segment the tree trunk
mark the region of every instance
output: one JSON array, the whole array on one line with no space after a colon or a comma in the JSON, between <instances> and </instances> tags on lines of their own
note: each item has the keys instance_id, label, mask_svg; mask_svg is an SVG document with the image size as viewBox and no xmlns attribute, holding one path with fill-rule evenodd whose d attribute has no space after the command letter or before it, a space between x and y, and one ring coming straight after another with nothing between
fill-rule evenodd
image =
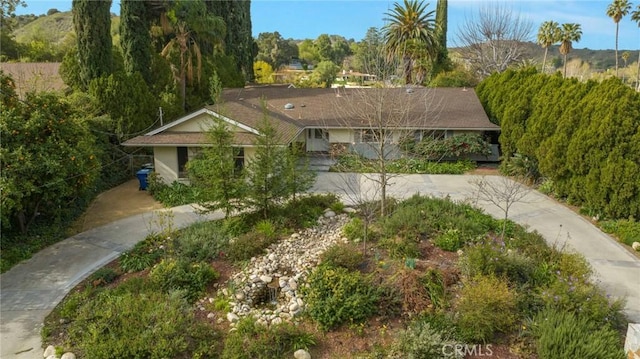
<instances>
[{"instance_id":1,"label":"tree trunk","mask_svg":"<svg viewBox=\"0 0 640 359\"><path fill-rule=\"evenodd\" d=\"M542 69L541 69L543 74L546 73L545 68L546 60L548 51L548 47L545 47L545 50L543 60Z\"/></svg>"},{"instance_id":2,"label":"tree trunk","mask_svg":"<svg viewBox=\"0 0 640 359\"><path fill-rule=\"evenodd\" d=\"M564 76L562 77L566 78L567 61L567 54L564 54Z\"/></svg>"},{"instance_id":3,"label":"tree trunk","mask_svg":"<svg viewBox=\"0 0 640 359\"><path fill-rule=\"evenodd\" d=\"M615 47L615 65L616 77L618 77L618 66L619 62L618 55L618 42L619 26L619 22L616 22L616 28Z\"/></svg>"}]
</instances>

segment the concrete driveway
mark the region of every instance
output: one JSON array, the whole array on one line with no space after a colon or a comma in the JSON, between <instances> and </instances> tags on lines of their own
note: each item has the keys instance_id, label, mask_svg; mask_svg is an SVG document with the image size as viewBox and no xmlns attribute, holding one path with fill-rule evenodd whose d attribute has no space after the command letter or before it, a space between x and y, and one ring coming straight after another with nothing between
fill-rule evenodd
<instances>
[{"instance_id":1,"label":"concrete driveway","mask_svg":"<svg viewBox=\"0 0 640 359\"><path fill-rule=\"evenodd\" d=\"M75 285L102 266L108 263L146 237L149 232L159 230L152 214L145 214L131 217L76 235L45 249L0 276L0 358L42 358L43 352L39 333L45 317ZM584 255L594 268L600 285L612 296L627 298L626 312L632 322L640 322L640 260L626 249L583 218L551 199L535 191L530 191L522 201L514 204L510 211L510 219L541 233L550 244L564 246L569 250L574 250ZM392 178L388 195L401 198L418 193L442 197L449 196L454 200L476 200L475 187L468 182L475 176L431 175L403 175ZM347 202L359 197L375 195L378 191L367 175L354 174L320 173L312 190L316 192L330 192L338 194ZM189 206L172 208L175 227L182 227L199 220L221 218L220 214L200 216ZM503 217L505 213L491 204L479 201L477 205L495 217ZM487 177L488 180L498 181L498 177Z\"/></svg>"}]
</instances>

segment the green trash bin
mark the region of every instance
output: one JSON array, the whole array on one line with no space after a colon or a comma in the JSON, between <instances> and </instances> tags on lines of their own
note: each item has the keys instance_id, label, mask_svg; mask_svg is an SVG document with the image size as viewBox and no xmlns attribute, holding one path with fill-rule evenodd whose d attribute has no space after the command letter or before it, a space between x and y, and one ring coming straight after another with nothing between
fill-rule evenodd
<instances>
[{"instance_id":1,"label":"green trash bin","mask_svg":"<svg viewBox=\"0 0 640 359\"><path fill-rule=\"evenodd\" d=\"M139 190L147 190L148 184L148 178L149 174L151 171L151 169L145 168L138 171L137 171L136 175L139 181Z\"/></svg>"}]
</instances>

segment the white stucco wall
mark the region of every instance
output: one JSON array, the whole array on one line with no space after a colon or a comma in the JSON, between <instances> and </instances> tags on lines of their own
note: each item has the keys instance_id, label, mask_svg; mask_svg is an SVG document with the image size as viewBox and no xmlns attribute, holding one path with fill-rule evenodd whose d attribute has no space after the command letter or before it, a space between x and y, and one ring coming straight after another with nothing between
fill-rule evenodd
<instances>
[{"instance_id":1,"label":"white stucco wall","mask_svg":"<svg viewBox=\"0 0 640 359\"><path fill-rule=\"evenodd\" d=\"M330 129L328 130L329 134L329 139L331 143L352 143L354 138L352 129Z\"/></svg>"},{"instance_id":2,"label":"white stucco wall","mask_svg":"<svg viewBox=\"0 0 640 359\"><path fill-rule=\"evenodd\" d=\"M155 171L163 180L167 184L169 184L177 180L178 180L178 165L177 152L176 147L154 147L154 161Z\"/></svg>"}]
</instances>

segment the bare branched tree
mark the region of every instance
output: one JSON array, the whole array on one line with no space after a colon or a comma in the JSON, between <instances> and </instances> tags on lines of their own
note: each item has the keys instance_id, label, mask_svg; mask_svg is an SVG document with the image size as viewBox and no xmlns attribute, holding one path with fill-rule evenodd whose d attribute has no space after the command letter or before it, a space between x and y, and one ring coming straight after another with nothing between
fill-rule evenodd
<instances>
[{"instance_id":1,"label":"bare branched tree","mask_svg":"<svg viewBox=\"0 0 640 359\"><path fill-rule=\"evenodd\" d=\"M438 114L439 107L434 98L432 89L424 88L399 88L377 87L373 88L343 89L338 92L334 107L337 113L336 117L343 127L349 128L353 134L353 141L351 145L351 150L359 155L359 159L365 162L369 173L363 174L367 179L375 183L379 189L380 214L384 217L387 213L386 206L387 190L396 174L390 173L389 166L390 162L403 156L402 144L416 139L415 128L429 128L429 124Z\"/></svg>"},{"instance_id":2,"label":"bare branched tree","mask_svg":"<svg viewBox=\"0 0 640 359\"><path fill-rule=\"evenodd\" d=\"M459 49L461 57L480 77L485 77L494 72L503 72L511 65L521 62L525 48L524 43L531 40L534 27L533 23L503 4L496 3L483 5L476 16L465 19L464 23L458 28L455 44Z\"/></svg>"},{"instance_id":3,"label":"bare branched tree","mask_svg":"<svg viewBox=\"0 0 640 359\"><path fill-rule=\"evenodd\" d=\"M500 209L504 214L501 237L504 238L506 229L506 225L511 207L516 203L522 202L532 189L522 184L519 180L501 176L497 177L476 177L468 182L474 186L476 202L481 201L491 203Z\"/></svg>"}]
</instances>

